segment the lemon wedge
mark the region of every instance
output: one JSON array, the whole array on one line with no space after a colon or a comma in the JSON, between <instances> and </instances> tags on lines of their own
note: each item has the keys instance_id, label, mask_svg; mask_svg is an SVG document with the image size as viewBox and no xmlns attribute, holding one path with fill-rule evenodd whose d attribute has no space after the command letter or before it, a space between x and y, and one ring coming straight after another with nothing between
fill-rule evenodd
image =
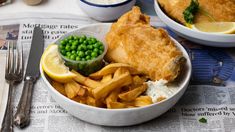
<instances>
[{"instance_id":1,"label":"lemon wedge","mask_svg":"<svg viewBox=\"0 0 235 132\"><path fill-rule=\"evenodd\" d=\"M195 30L205 32L212 33L227 34L231 34L235 33L235 22L205 22L201 23L194 23L196 24L192 25L192 29Z\"/></svg>"},{"instance_id":2,"label":"lemon wedge","mask_svg":"<svg viewBox=\"0 0 235 132\"><path fill-rule=\"evenodd\" d=\"M52 44L48 46L44 52L41 58L41 62L42 68L50 78L54 80L59 82L64 83L71 81L76 75L68 70L70 69L64 65L64 61L62 59L59 54L58 47L58 45L54 44Z\"/></svg>"}]
</instances>

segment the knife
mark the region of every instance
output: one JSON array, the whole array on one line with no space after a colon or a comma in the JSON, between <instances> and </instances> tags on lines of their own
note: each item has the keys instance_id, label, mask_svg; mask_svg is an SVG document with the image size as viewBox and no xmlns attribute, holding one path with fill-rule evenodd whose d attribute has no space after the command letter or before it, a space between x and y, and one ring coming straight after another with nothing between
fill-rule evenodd
<instances>
[{"instance_id":1,"label":"knife","mask_svg":"<svg viewBox=\"0 0 235 132\"><path fill-rule=\"evenodd\" d=\"M32 100L33 88L35 83L39 77L40 76L39 69L39 65L41 56L43 52L44 46L44 42L42 29L39 27L35 27L33 33L33 35L31 47L29 55L28 62L25 75L24 82L23 90L17 109L16 113L14 117L14 123L17 127L22 128L23 128L29 125L30 121L30 109Z\"/></svg>"}]
</instances>

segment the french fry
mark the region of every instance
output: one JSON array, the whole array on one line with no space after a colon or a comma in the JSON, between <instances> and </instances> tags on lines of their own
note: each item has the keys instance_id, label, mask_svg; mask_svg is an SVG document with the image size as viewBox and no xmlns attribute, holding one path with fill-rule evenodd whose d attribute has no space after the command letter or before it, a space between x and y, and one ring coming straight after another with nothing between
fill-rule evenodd
<instances>
[{"instance_id":1,"label":"french fry","mask_svg":"<svg viewBox=\"0 0 235 132\"><path fill-rule=\"evenodd\" d=\"M87 97L79 97L80 100L79 103L86 104L87 104Z\"/></svg>"},{"instance_id":2,"label":"french fry","mask_svg":"<svg viewBox=\"0 0 235 132\"><path fill-rule=\"evenodd\" d=\"M124 86L128 85L132 83L132 78L129 72L127 72L123 74L118 77L114 78L108 82L103 84L100 86L94 89L92 89L93 96L97 99L104 98L115 89L118 89Z\"/></svg>"},{"instance_id":3,"label":"french fry","mask_svg":"<svg viewBox=\"0 0 235 132\"><path fill-rule=\"evenodd\" d=\"M103 77L101 81L101 83L104 83L110 81L112 78L112 74L110 74L103 76Z\"/></svg>"},{"instance_id":4,"label":"french fry","mask_svg":"<svg viewBox=\"0 0 235 132\"><path fill-rule=\"evenodd\" d=\"M80 102L81 98L80 100L80 97L76 96L77 97L71 98L71 99L77 102Z\"/></svg>"},{"instance_id":5,"label":"french fry","mask_svg":"<svg viewBox=\"0 0 235 132\"><path fill-rule=\"evenodd\" d=\"M133 85L138 86L139 85L141 85L146 81L144 80L137 75L136 74L133 78Z\"/></svg>"},{"instance_id":6,"label":"french fry","mask_svg":"<svg viewBox=\"0 0 235 132\"><path fill-rule=\"evenodd\" d=\"M101 100L97 100L90 96L87 96L86 99L87 104L93 106L99 107L103 107L104 105L102 101Z\"/></svg>"},{"instance_id":7,"label":"french fry","mask_svg":"<svg viewBox=\"0 0 235 132\"><path fill-rule=\"evenodd\" d=\"M87 96L86 101L87 99L87 104L92 106L96 106L96 100L93 98L89 96Z\"/></svg>"},{"instance_id":8,"label":"french fry","mask_svg":"<svg viewBox=\"0 0 235 132\"><path fill-rule=\"evenodd\" d=\"M71 98L72 98L77 95L81 96L85 96L86 92L86 89L81 86L81 85L74 81L72 81L70 82L65 84L65 90L70 93L66 94ZM75 92L76 95L74 95Z\"/></svg>"},{"instance_id":9,"label":"french fry","mask_svg":"<svg viewBox=\"0 0 235 132\"><path fill-rule=\"evenodd\" d=\"M51 85L59 92L64 95L66 96L65 88L64 85L55 81L52 81Z\"/></svg>"},{"instance_id":10,"label":"french fry","mask_svg":"<svg viewBox=\"0 0 235 132\"><path fill-rule=\"evenodd\" d=\"M86 77L82 75L74 70L71 71L77 76L73 79L79 83L91 88L96 88L101 86L101 82L96 81L91 79L88 77Z\"/></svg>"},{"instance_id":11,"label":"french fry","mask_svg":"<svg viewBox=\"0 0 235 132\"><path fill-rule=\"evenodd\" d=\"M115 71L113 76L114 78L117 77L126 72L128 72L128 69L123 67L119 68Z\"/></svg>"},{"instance_id":12,"label":"french fry","mask_svg":"<svg viewBox=\"0 0 235 132\"><path fill-rule=\"evenodd\" d=\"M147 96L140 96L135 99L136 100L131 101L127 102L129 101L121 101L121 103L125 104L127 108L139 107L149 105L153 103L151 97Z\"/></svg>"},{"instance_id":13,"label":"french fry","mask_svg":"<svg viewBox=\"0 0 235 132\"><path fill-rule=\"evenodd\" d=\"M66 85L65 83L65 90L67 97L71 99L75 97L76 95L77 97L77 94L73 87L69 86L71 85L67 83Z\"/></svg>"},{"instance_id":14,"label":"french fry","mask_svg":"<svg viewBox=\"0 0 235 132\"><path fill-rule=\"evenodd\" d=\"M110 107L108 108L111 109L117 109L126 108L126 105L124 103L116 102L111 102L113 101L109 102Z\"/></svg>"},{"instance_id":15,"label":"french fry","mask_svg":"<svg viewBox=\"0 0 235 132\"><path fill-rule=\"evenodd\" d=\"M77 90L77 95L80 96L85 96L87 92L86 93L86 89L81 86L80 85L78 92Z\"/></svg>"},{"instance_id":16,"label":"french fry","mask_svg":"<svg viewBox=\"0 0 235 132\"><path fill-rule=\"evenodd\" d=\"M71 99L73 100L80 103L84 104L88 104L87 103L86 97L77 96Z\"/></svg>"},{"instance_id":17,"label":"french fry","mask_svg":"<svg viewBox=\"0 0 235 132\"><path fill-rule=\"evenodd\" d=\"M134 102L134 105L138 107L143 106L149 105L153 103L151 97L147 96L141 96L137 98L136 98Z\"/></svg>"},{"instance_id":18,"label":"french fry","mask_svg":"<svg viewBox=\"0 0 235 132\"><path fill-rule=\"evenodd\" d=\"M121 89L116 89L112 91L105 100L105 102L107 106L107 108L108 108L112 107L110 106L110 102L117 102L118 97L118 93L119 94Z\"/></svg>"},{"instance_id":19,"label":"french fry","mask_svg":"<svg viewBox=\"0 0 235 132\"><path fill-rule=\"evenodd\" d=\"M131 66L127 64L121 63L112 63L106 66L100 70L96 72L91 74L89 77L96 79L100 79L104 76L109 74L113 74L118 68L127 68L130 72L132 74L137 74L139 73L136 69Z\"/></svg>"},{"instance_id":20,"label":"french fry","mask_svg":"<svg viewBox=\"0 0 235 132\"><path fill-rule=\"evenodd\" d=\"M118 95L120 99L124 100L125 101L131 101L135 99L142 93L147 89L147 85L145 82L144 84L132 90Z\"/></svg>"},{"instance_id":21,"label":"french fry","mask_svg":"<svg viewBox=\"0 0 235 132\"><path fill-rule=\"evenodd\" d=\"M88 96L92 96L90 97L94 96L92 94L92 88L85 86L82 85L83 88L86 89L86 90L88 94Z\"/></svg>"}]
</instances>

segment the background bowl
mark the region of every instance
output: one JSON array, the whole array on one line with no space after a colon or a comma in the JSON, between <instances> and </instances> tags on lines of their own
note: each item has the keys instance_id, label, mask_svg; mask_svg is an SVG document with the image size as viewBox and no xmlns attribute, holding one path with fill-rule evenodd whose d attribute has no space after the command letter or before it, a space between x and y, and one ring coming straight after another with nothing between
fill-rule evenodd
<instances>
[{"instance_id":1,"label":"background bowl","mask_svg":"<svg viewBox=\"0 0 235 132\"><path fill-rule=\"evenodd\" d=\"M156 1L158 0L154 0L154 7L157 14L160 19L175 32L180 36L181 36L191 41L195 42L199 44L216 47L235 47L235 34L216 34L201 32L192 30L179 23L178 23L169 17L162 11L158 2Z\"/></svg>"},{"instance_id":2,"label":"background bowl","mask_svg":"<svg viewBox=\"0 0 235 132\"><path fill-rule=\"evenodd\" d=\"M112 21L117 19L122 15L128 11L135 5L136 1L137 0L127 0L123 2L117 4L105 5L96 4L88 2L85 0L78 0L79 5L82 10L90 17L96 20L101 21Z\"/></svg>"},{"instance_id":3,"label":"background bowl","mask_svg":"<svg viewBox=\"0 0 235 132\"><path fill-rule=\"evenodd\" d=\"M57 103L69 113L74 116L82 120L95 124L109 126L127 126L141 123L150 120L159 116L164 113L172 107L178 101L185 91L189 83L191 75L192 69L191 62L188 55L186 51L177 41L172 38L178 48L182 51L184 56L187 60L182 73L179 77L178 82L178 91L173 95L164 101L147 106L143 107L124 109L109 109L99 108L82 104L69 99L61 94L50 84L50 80L45 74L42 69L42 67L40 64L40 72L50 94ZM75 32L84 31L92 31L104 36L109 31L111 24L91 24L93 25L86 26L79 29Z\"/></svg>"}]
</instances>

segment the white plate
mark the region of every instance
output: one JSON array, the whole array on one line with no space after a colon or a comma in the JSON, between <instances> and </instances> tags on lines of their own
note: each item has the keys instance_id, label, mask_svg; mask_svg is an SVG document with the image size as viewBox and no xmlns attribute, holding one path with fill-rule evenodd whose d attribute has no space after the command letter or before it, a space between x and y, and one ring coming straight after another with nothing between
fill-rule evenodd
<instances>
[{"instance_id":1,"label":"white plate","mask_svg":"<svg viewBox=\"0 0 235 132\"><path fill-rule=\"evenodd\" d=\"M87 122L100 125L111 126L127 126L141 123L150 120L159 116L164 113L172 107L178 101L185 91L189 83L191 75L192 69L191 62L188 55L186 51L177 41L172 38L176 45L182 52L187 61L184 67L183 72L179 78L178 87L178 91L173 95L167 99L159 103L156 103L148 106L136 108L126 109L107 109L94 107L82 104L69 99L61 94L56 90L52 86L50 83L50 79L45 75L40 64L40 72L50 94L57 103L69 113L74 116L78 118ZM76 32L96 32L93 34L99 34L104 36L109 31L111 24L93 24L81 28L68 34L73 34Z\"/></svg>"},{"instance_id":2,"label":"white plate","mask_svg":"<svg viewBox=\"0 0 235 132\"><path fill-rule=\"evenodd\" d=\"M157 14L160 19L175 32L180 36L181 36L189 40L203 45L217 47L235 47L235 34L218 34L206 33L192 30L178 23L170 18L161 10L160 6L157 1L158 0L154 0L154 7Z\"/></svg>"}]
</instances>

